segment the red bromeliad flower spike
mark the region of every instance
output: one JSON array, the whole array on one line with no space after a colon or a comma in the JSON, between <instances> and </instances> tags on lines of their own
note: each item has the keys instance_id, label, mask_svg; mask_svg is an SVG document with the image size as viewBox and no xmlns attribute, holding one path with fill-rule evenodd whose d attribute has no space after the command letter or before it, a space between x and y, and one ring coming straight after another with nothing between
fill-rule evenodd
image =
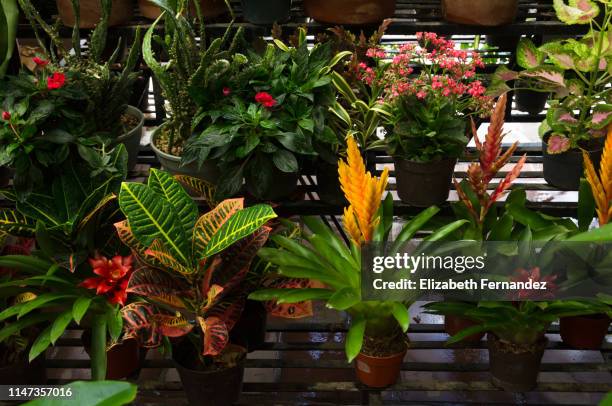
<instances>
[{"instance_id":1,"label":"red bromeliad flower spike","mask_svg":"<svg viewBox=\"0 0 612 406\"><path fill-rule=\"evenodd\" d=\"M115 256L110 260L103 256L97 256L94 258L90 258L89 261L94 273L99 276L85 279L79 286L89 289L96 289L96 295L106 295L110 303L125 305L127 298L127 293L126 291L129 279L133 270L132 266L133 258L132 256L123 257L119 256Z\"/></svg>"}]
</instances>

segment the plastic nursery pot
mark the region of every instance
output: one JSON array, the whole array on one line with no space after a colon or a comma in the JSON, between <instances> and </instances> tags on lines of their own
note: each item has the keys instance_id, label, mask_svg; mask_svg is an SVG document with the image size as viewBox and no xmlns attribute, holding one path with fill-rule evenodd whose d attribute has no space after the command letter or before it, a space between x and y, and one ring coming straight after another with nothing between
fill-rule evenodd
<instances>
[{"instance_id":1,"label":"plastic nursery pot","mask_svg":"<svg viewBox=\"0 0 612 406\"><path fill-rule=\"evenodd\" d=\"M101 18L101 4L100 0L80 0L80 19L79 28L93 28L98 24ZM125 24L131 20L133 16L133 6L131 0L113 0L112 3L111 13L109 17L108 25L113 26ZM58 13L61 21L65 25L71 27L75 25L75 18L72 7L71 0L56 0Z\"/></svg>"},{"instance_id":2,"label":"plastic nursery pot","mask_svg":"<svg viewBox=\"0 0 612 406\"><path fill-rule=\"evenodd\" d=\"M461 24L485 26L498 26L512 23L516 16L518 9L518 0L442 0L442 10L445 20L455 23Z\"/></svg>"},{"instance_id":3,"label":"plastic nursery pot","mask_svg":"<svg viewBox=\"0 0 612 406\"><path fill-rule=\"evenodd\" d=\"M254 351L262 347L265 341L266 336L267 316L267 311L264 304L258 301L247 300L244 309L240 318L233 328L230 333L230 341L247 349L248 353Z\"/></svg>"},{"instance_id":4,"label":"plastic nursery pot","mask_svg":"<svg viewBox=\"0 0 612 406\"><path fill-rule=\"evenodd\" d=\"M195 162L187 165L181 165L181 158L162 151L156 146L156 144L163 131L163 125L153 131L151 138L151 147L155 153L163 169L174 175L187 175L199 178L213 184L216 184L219 174L219 169L215 163L211 161L204 162L200 168Z\"/></svg>"},{"instance_id":5,"label":"plastic nursery pot","mask_svg":"<svg viewBox=\"0 0 612 406\"><path fill-rule=\"evenodd\" d=\"M564 317L560 319L560 334L562 339L565 344L575 349L594 350L600 349L603 341L607 333L610 322L610 318L604 314L598 314L594 315L577 316L569 317Z\"/></svg>"},{"instance_id":6,"label":"plastic nursery pot","mask_svg":"<svg viewBox=\"0 0 612 406\"><path fill-rule=\"evenodd\" d=\"M490 371L494 385L508 391L519 392L525 392L533 389L536 385L542 357L548 341L546 337L542 336L540 340L530 348L522 348L516 345L503 342L497 338L494 334L489 333L487 336L487 343L489 355Z\"/></svg>"},{"instance_id":7,"label":"plastic nursery pot","mask_svg":"<svg viewBox=\"0 0 612 406\"><path fill-rule=\"evenodd\" d=\"M244 19L255 24L272 24L276 22L278 23L286 21L289 17L292 1L290 0L241 0Z\"/></svg>"},{"instance_id":8,"label":"plastic nursery pot","mask_svg":"<svg viewBox=\"0 0 612 406\"><path fill-rule=\"evenodd\" d=\"M547 183L562 190L578 190L580 183L580 179L583 173L583 157L580 149L574 149L558 154L548 154L547 149L546 136L542 142L543 164L543 176ZM596 139L592 139L589 145L585 145L584 148L588 153L595 167L598 168L600 163L603 146L603 137Z\"/></svg>"},{"instance_id":9,"label":"plastic nursery pot","mask_svg":"<svg viewBox=\"0 0 612 406\"><path fill-rule=\"evenodd\" d=\"M137 124L127 132L117 138L116 142L124 145L128 154L128 170L132 171L135 167L137 163L141 140L144 121L144 115L140 110L132 106L128 106L125 114L135 118L137 120Z\"/></svg>"},{"instance_id":10,"label":"plastic nursery pot","mask_svg":"<svg viewBox=\"0 0 612 406\"><path fill-rule=\"evenodd\" d=\"M224 368L218 366L205 370L201 364L195 364L194 360L199 360L195 350L188 340L184 340L173 347L173 360L188 400L189 405L214 406L230 406L238 401L242 388L246 351L242 346L230 345L230 350L240 353L238 362L233 366Z\"/></svg>"},{"instance_id":11,"label":"plastic nursery pot","mask_svg":"<svg viewBox=\"0 0 612 406\"><path fill-rule=\"evenodd\" d=\"M477 323L470 319L461 316L453 315L444 315L444 328L446 333L451 337L455 335L465 329L473 326L477 324ZM481 333L472 334L464 339L463 341L470 342L478 342L484 337L485 333L481 331Z\"/></svg>"},{"instance_id":12,"label":"plastic nursery pot","mask_svg":"<svg viewBox=\"0 0 612 406\"><path fill-rule=\"evenodd\" d=\"M370 387L377 388L387 387L396 383L400 374L402 362L407 351L407 347L403 351L384 357L377 357L359 353L355 360L355 369L358 380L362 383Z\"/></svg>"},{"instance_id":13,"label":"plastic nursery pot","mask_svg":"<svg viewBox=\"0 0 612 406\"><path fill-rule=\"evenodd\" d=\"M347 202L343 192L342 191L338 177L338 164L331 164L322 160L317 160L316 165L315 172L317 184L317 193L320 200L328 204L341 205L345 205Z\"/></svg>"},{"instance_id":14,"label":"plastic nursery pot","mask_svg":"<svg viewBox=\"0 0 612 406\"><path fill-rule=\"evenodd\" d=\"M532 115L536 115L543 111L546 105L548 98L549 94L544 92L539 92L525 89L515 90L515 99L516 107L519 111L526 112Z\"/></svg>"},{"instance_id":15,"label":"plastic nursery pot","mask_svg":"<svg viewBox=\"0 0 612 406\"><path fill-rule=\"evenodd\" d=\"M27 361L27 352L17 363L10 365L0 366L0 382L4 385L29 385L42 384L46 383L47 378L46 373L44 352L30 363Z\"/></svg>"},{"instance_id":16,"label":"plastic nursery pot","mask_svg":"<svg viewBox=\"0 0 612 406\"><path fill-rule=\"evenodd\" d=\"M126 378L132 376L140 369L141 365L140 349L136 339L127 339L107 350L107 364L106 379L113 380ZM89 330L85 330L81 338L86 352L90 354L91 334Z\"/></svg>"},{"instance_id":17,"label":"plastic nursery pot","mask_svg":"<svg viewBox=\"0 0 612 406\"><path fill-rule=\"evenodd\" d=\"M358 25L376 24L387 18L392 17L395 12L396 0L304 0L304 5L305 13L310 17L320 22L329 24Z\"/></svg>"},{"instance_id":18,"label":"plastic nursery pot","mask_svg":"<svg viewBox=\"0 0 612 406\"><path fill-rule=\"evenodd\" d=\"M452 176L456 162L456 158L442 160L423 163L410 161L395 157L394 159L397 190L398 195L403 202L413 206L422 207L427 207L442 204L447 201L449 194Z\"/></svg>"}]
</instances>

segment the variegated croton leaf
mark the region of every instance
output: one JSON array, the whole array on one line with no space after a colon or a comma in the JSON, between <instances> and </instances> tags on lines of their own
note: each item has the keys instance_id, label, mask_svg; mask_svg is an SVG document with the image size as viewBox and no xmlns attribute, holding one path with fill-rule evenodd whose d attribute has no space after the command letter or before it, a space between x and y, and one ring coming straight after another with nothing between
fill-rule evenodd
<instances>
[{"instance_id":1,"label":"variegated croton leaf","mask_svg":"<svg viewBox=\"0 0 612 406\"><path fill-rule=\"evenodd\" d=\"M216 317L209 317L205 319L200 317L199 316L198 321L203 332L203 355L208 356L216 356L222 353L226 346L229 340L229 331L224 321Z\"/></svg>"},{"instance_id":2,"label":"variegated croton leaf","mask_svg":"<svg viewBox=\"0 0 612 406\"><path fill-rule=\"evenodd\" d=\"M135 270L130 278L126 292L131 293L145 297L152 301L177 309L185 309L184 299L190 299L192 296L190 288L183 279L173 276L166 272L159 270L145 267Z\"/></svg>"},{"instance_id":3,"label":"variegated croton leaf","mask_svg":"<svg viewBox=\"0 0 612 406\"><path fill-rule=\"evenodd\" d=\"M200 217L195 226L193 233L193 248L194 256L201 260L202 254L205 250L209 242L215 234L221 227L226 222L236 213L243 208L244 203L244 199L240 198L238 199L228 199L223 201L214 209Z\"/></svg>"},{"instance_id":4,"label":"variegated croton leaf","mask_svg":"<svg viewBox=\"0 0 612 406\"><path fill-rule=\"evenodd\" d=\"M125 338L135 338L143 348L153 348L159 346L161 343L162 336L155 323L154 316L156 311L155 307L149 304L141 302L135 302L123 307L121 311L124 321Z\"/></svg>"}]
</instances>

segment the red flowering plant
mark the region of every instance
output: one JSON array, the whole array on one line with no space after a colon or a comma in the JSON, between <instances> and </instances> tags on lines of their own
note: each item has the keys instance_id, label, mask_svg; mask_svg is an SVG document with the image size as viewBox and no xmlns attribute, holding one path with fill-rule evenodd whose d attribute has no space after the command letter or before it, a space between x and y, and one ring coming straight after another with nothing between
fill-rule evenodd
<instances>
[{"instance_id":1,"label":"red flowering plant","mask_svg":"<svg viewBox=\"0 0 612 406\"><path fill-rule=\"evenodd\" d=\"M377 62L373 68L364 63L360 65L362 80L369 85L377 85L384 88L382 101L391 106L391 111L387 118L387 131L386 142L389 154L408 160L420 162L429 162L447 158L455 158L461 156L468 140L465 134L467 118L474 115L487 115L491 105L491 99L485 95L486 89L477 76L477 69L485 67L478 53L457 49L453 41L447 40L434 33L421 33L416 34L418 42L401 45L397 51L386 51L380 48L371 48L366 54Z\"/></svg>"},{"instance_id":2,"label":"red flowering plant","mask_svg":"<svg viewBox=\"0 0 612 406\"><path fill-rule=\"evenodd\" d=\"M193 121L194 135L186 142L183 154L183 164L194 162L200 164L208 160L215 160L223 171L216 190L220 198L235 195L241 188L245 179L249 193L262 200L268 200L280 197L277 186L279 179L286 183L297 177L301 162L305 159L317 156L315 145L322 143L339 143L338 138L331 129L327 120L328 110L335 100L330 69L349 53L333 54L329 43L316 45L310 50L305 39L305 32L301 30L301 40L297 47L289 47L278 40L268 46L263 54L252 52L232 60L216 84L212 95L209 83L194 80L189 92L200 107Z\"/></svg>"}]
</instances>

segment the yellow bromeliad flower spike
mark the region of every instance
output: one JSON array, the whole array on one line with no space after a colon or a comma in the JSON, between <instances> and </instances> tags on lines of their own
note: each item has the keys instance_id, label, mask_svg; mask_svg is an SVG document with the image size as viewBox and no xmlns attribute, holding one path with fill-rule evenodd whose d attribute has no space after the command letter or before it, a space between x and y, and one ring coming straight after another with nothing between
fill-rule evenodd
<instances>
[{"instance_id":1,"label":"yellow bromeliad flower spike","mask_svg":"<svg viewBox=\"0 0 612 406\"><path fill-rule=\"evenodd\" d=\"M612 208L610 204L612 197L612 125L609 126L606 140L602 156L598 175L588 154L583 150L583 155L585 170L585 174L592 191L596 205L599 222L599 225L602 226L608 223L612 217Z\"/></svg>"},{"instance_id":2,"label":"yellow bromeliad flower spike","mask_svg":"<svg viewBox=\"0 0 612 406\"><path fill-rule=\"evenodd\" d=\"M388 180L388 168L385 169L379 178L366 171L365 165L356 142L353 137L348 137L347 142L347 161L339 160L338 169L340 184L350 207L344 209L343 224L345 229L352 239L358 244L371 241L375 229L379 221L377 215Z\"/></svg>"}]
</instances>

